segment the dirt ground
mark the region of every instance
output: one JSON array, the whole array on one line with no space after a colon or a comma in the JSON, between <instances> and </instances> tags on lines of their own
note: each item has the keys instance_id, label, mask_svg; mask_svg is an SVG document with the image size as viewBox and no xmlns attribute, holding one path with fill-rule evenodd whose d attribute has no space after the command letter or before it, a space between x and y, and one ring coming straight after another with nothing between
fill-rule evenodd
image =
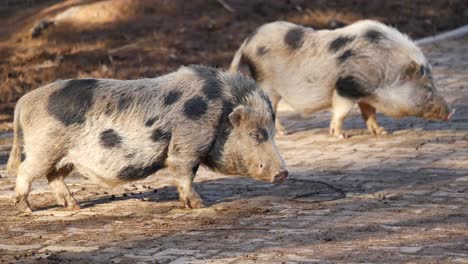
<instances>
[{"instance_id":1,"label":"dirt ground","mask_svg":"<svg viewBox=\"0 0 468 264\"><path fill-rule=\"evenodd\" d=\"M221 67L227 67L235 51L246 36L263 23L279 20L285 20L303 24L318 29L338 27L360 19L372 18L395 26L412 37L418 38L455 28L468 23L468 2L464 0L416 0L412 1L398 0L392 1L340 0L321 1L287 0L270 1L260 0L226 0L236 10L232 14L214 0L194 0L190 1L176 0L124 0L102 1L73 0L69 1L49 0L6 0L0 3L0 88L0 120L10 121L14 102L25 92L56 80L88 76L123 79L132 79L155 76L172 71L182 65L198 63ZM58 15L62 16L54 26L50 26L35 38L31 38L31 29L40 22L47 19L53 19Z\"/></svg>"},{"instance_id":2,"label":"dirt ground","mask_svg":"<svg viewBox=\"0 0 468 264\"><path fill-rule=\"evenodd\" d=\"M415 118L395 119L379 116L381 123L392 134L378 137L369 135L358 113L354 112L345 124L352 138L338 141L327 134L329 112L303 117L291 112L287 105L281 105L279 116L292 134L276 138L291 173L289 179L282 185L264 184L247 178L222 176L202 169L196 179L196 188L208 204L208 208L193 210L180 209L176 190L168 173L163 171L156 176L114 189L102 188L76 174L67 179L70 188L84 208L78 211L67 211L57 206L45 180L35 181L30 201L35 211L31 214L23 214L10 205L15 179L6 175L4 169L11 145L11 132L0 133L0 263L448 263L468 263L468 36L426 46L424 50L433 64L435 82L444 96L458 111L451 122L430 122ZM2 74L13 73L1 88L5 110L10 109L15 97L39 84L59 78L83 76L125 78L151 76L177 68L181 64L203 62L226 67L242 37L262 22L284 19L326 28L331 18L346 22L370 16L395 25L416 37L428 35L420 27L445 30L467 22L464 1L376 1L388 9L360 1L292 1L228 1L236 11L233 15L213 1L193 1L177 8L178 1L163 1L166 5L144 11L127 8L128 13L149 14L136 25L130 20L118 24L103 22L128 16L100 6L100 10L108 15L88 19L89 27L76 28L69 22L47 30L37 39L27 37L32 24L45 17L50 17L81 1L7 1L10 6L0 5L0 20L11 27L0 27L3 36L1 64ZM10 128L8 110L4 116L4 129ZM312 15L320 6L324 16ZM425 19L431 19L432 27L425 26ZM22 29L18 32L11 31L14 24ZM134 1L117 1L124 6ZM414 14L410 20L405 20L406 14ZM22 83L17 90L10 85ZM139 1L144 5L151 1Z\"/></svg>"},{"instance_id":3,"label":"dirt ground","mask_svg":"<svg viewBox=\"0 0 468 264\"><path fill-rule=\"evenodd\" d=\"M321 113L305 119L289 111L287 105L281 105L280 115L291 135L276 138L291 173L289 179L282 185L271 185L257 182L248 178L223 176L202 170L198 173L196 187L210 207L194 210L180 209L175 188L167 172L112 190L100 187L76 175L66 179L70 187L84 208L78 211L66 211L57 206L45 180L35 182L30 200L35 211L31 215L21 213L9 204L14 190L15 177L5 177L5 172L1 170L0 187L0 259L2 263L425 263L468 263L468 89L468 37L428 46L424 49L434 64L435 81L446 98L458 111L451 122L428 122L414 118L396 120L379 116L382 125L393 133L389 135L377 137L368 134L358 113L354 112L345 125L352 137L345 140L338 140L329 136L327 132L329 113ZM4 166L11 144L11 133L2 133L0 137L0 159Z\"/></svg>"}]
</instances>

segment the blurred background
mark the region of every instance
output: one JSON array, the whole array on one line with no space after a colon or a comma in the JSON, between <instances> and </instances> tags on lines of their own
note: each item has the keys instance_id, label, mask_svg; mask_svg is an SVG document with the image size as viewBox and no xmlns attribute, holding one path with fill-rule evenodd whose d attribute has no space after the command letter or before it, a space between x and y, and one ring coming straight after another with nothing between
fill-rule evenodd
<instances>
[{"instance_id":1,"label":"blurred background","mask_svg":"<svg viewBox=\"0 0 468 264\"><path fill-rule=\"evenodd\" d=\"M314 1L296 0L189 0L71 0L67 1L49 0L0 0L0 123L9 123L15 102L24 93L45 84L60 79L87 77L132 79L157 76L177 69L181 65L198 63L224 68L228 66L233 55L245 37L263 23L279 20L285 20L319 29L338 28L361 19L375 19L395 27L415 39L427 36L468 24L468 0L395 0L391 1L381 0L318 0ZM9 130L8 126L0 126L0 130Z\"/></svg>"}]
</instances>

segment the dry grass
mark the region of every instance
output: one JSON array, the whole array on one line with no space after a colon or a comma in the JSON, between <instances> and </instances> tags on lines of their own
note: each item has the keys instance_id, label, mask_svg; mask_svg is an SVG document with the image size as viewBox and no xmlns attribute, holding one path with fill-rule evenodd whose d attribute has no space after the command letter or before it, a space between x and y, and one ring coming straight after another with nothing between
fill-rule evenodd
<instances>
[{"instance_id":1,"label":"dry grass","mask_svg":"<svg viewBox=\"0 0 468 264\"><path fill-rule=\"evenodd\" d=\"M221 67L226 67L242 39L261 24L276 20L287 20L318 28L328 28L336 22L346 24L364 18L374 18L393 25L415 37L425 36L437 31L449 29L468 22L468 3L463 0L445 0L435 1L419 0L410 2L404 1L311 1L291 0L287 1L241 0L228 0L229 4L235 9L235 13L228 12L217 1L147 0L101 0L95 1L19 0L14 3L10 1L0 6L0 99L0 113L9 114L15 101L24 93L54 80L87 76L105 78L131 79L156 76L174 70L181 65L200 63ZM39 38L31 38L30 31L33 26L44 19L57 19L57 25L47 28Z\"/></svg>"}]
</instances>

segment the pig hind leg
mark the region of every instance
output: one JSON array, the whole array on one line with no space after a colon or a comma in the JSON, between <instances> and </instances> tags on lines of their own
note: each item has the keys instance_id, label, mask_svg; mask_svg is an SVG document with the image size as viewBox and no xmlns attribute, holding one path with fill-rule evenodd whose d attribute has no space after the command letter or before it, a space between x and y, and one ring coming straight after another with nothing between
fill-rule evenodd
<instances>
[{"instance_id":1,"label":"pig hind leg","mask_svg":"<svg viewBox=\"0 0 468 264\"><path fill-rule=\"evenodd\" d=\"M27 133L25 130L24 135L25 144L24 149L26 159L19 165L16 182L14 203L18 205L20 210L27 212L33 212L28 201L28 198L33 180L43 177L46 177L55 171L57 162L63 155L60 150L61 142L54 141L55 144L50 144L51 140L48 138L41 137L41 133L37 133L33 139L29 138Z\"/></svg>"},{"instance_id":2,"label":"pig hind leg","mask_svg":"<svg viewBox=\"0 0 468 264\"><path fill-rule=\"evenodd\" d=\"M14 204L17 204L20 210L26 212L33 212L28 201L28 197L30 192L32 181L38 178L43 177L51 170L51 166L47 164L40 160L36 159L31 155L25 155L28 157L19 165L18 172L16 182Z\"/></svg>"},{"instance_id":3,"label":"pig hind leg","mask_svg":"<svg viewBox=\"0 0 468 264\"><path fill-rule=\"evenodd\" d=\"M71 166L68 166L55 170L47 175L48 182L54 193L54 195L59 205L72 210L77 210L81 208L79 204L72 195L70 191L66 185L64 181L65 177L71 172L72 168Z\"/></svg>"},{"instance_id":4,"label":"pig hind leg","mask_svg":"<svg viewBox=\"0 0 468 264\"><path fill-rule=\"evenodd\" d=\"M382 127L378 124L376 117L376 109L372 106L364 102L363 102L358 103L358 104L361 111L362 115L363 118L366 123L368 129L372 134L377 135L384 135L389 133Z\"/></svg>"},{"instance_id":5,"label":"pig hind leg","mask_svg":"<svg viewBox=\"0 0 468 264\"><path fill-rule=\"evenodd\" d=\"M332 119L330 123L330 131L329 129L330 134L336 137L341 138L345 138L347 137L342 128L344 120L349 113L352 109L355 103L353 100L340 96L335 90L333 94L332 103L332 109L333 113L332 115Z\"/></svg>"}]
</instances>

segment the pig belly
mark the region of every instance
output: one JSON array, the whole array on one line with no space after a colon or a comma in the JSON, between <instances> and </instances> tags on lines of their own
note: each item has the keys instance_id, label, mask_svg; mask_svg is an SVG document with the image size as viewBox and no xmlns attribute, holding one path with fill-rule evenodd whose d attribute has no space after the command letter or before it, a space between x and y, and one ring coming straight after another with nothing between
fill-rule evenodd
<instances>
[{"instance_id":1,"label":"pig belly","mask_svg":"<svg viewBox=\"0 0 468 264\"><path fill-rule=\"evenodd\" d=\"M143 139L147 137L142 131L131 131L122 129L118 129L124 137L121 147L105 148L99 143L99 130L95 129L88 129L84 134L79 137L75 138L76 143L68 152L61 162L62 165L73 164L77 171L89 178L100 183L113 186L121 183L126 182L118 177L123 168L130 166L140 167L149 164L159 156L163 156L169 142L153 142ZM137 139L139 140L128 140L128 138Z\"/></svg>"},{"instance_id":2,"label":"pig belly","mask_svg":"<svg viewBox=\"0 0 468 264\"><path fill-rule=\"evenodd\" d=\"M330 91L328 91L324 88L311 86L310 84L301 84L294 87L282 86L287 88L286 89L278 90L284 101L294 109L297 113L311 114L331 107L331 100L332 96Z\"/></svg>"},{"instance_id":3,"label":"pig belly","mask_svg":"<svg viewBox=\"0 0 468 264\"><path fill-rule=\"evenodd\" d=\"M106 185L114 186L122 182L117 176L118 172L125 166L127 165L127 161L114 153L108 153L90 148L86 149L86 144L82 147L73 149L70 150L68 155L61 160L60 165L65 165L72 164L76 171L77 171L84 176L96 182L105 184Z\"/></svg>"}]
</instances>

